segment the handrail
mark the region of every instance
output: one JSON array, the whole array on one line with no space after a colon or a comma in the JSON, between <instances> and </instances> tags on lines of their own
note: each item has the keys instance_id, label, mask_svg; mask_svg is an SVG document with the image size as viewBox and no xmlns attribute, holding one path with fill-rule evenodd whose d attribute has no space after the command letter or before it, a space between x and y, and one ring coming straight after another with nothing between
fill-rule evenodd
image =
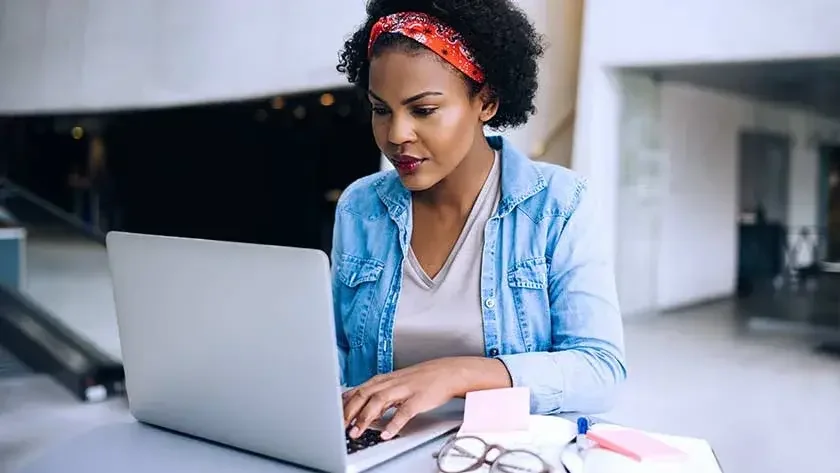
<instances>
[{"instance_id":1,"label":"handrail","mask_svg":"<svg viewBox=\"0 0 840 473\"><path fill-rule=\"evenodd\" d=\"M551 130L543 141L537 143L533 149L530 156L533 159L538 159L545 156L551 144L560 136L569 129L571 128L574 123L576 115L576 111L573 106L566 114Z\"/></svg>"},{"instance_id":2,"label":"handrail","mask_svg":"<svg viewBox=\"0 0 840 473\"><path fill-rule=\"evenodd\" d=\"M569 108L567 112L548 133L543 141L536 143L531 153L531 157L536 159L545 157L553 143L566 132L574 127L576 116L575 102L578 95L578 88L583 39L582 35L585 15L585 0L552 0L547 3L552 18L560 18L560 24L552 25L552 29L558 36L552 41L561 47L559 60L563 63L558 65L563 72L555 87L563 87L562 93L566 98ZM562 157L568 160L565 165L571 166L572 155Z\"/></svg>"},{"instance_id":3,"label":"handrail","mask_svg":"<svg viewBox=\"0 0 840 473\"><path fill-rule=\"evenodd\" d=\"M76 216L64 210L39 196L33 192L19 185L14 183L7 178L0 177L0 202L10 197L15 196L20 197L54 216L61 221L79 231L85 236L104 244L105 242L105 235L100 229L88 224Z\"/></svg>"}]
</instances>

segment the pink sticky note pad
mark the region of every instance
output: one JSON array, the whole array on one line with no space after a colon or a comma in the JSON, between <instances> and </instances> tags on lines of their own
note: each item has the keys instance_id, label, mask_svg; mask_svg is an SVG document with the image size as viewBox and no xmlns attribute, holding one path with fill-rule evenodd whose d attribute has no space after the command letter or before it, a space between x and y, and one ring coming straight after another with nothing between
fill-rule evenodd
<instances>
[{"instance_id":1,"label":"pink sticky note pad","mask_svg":"<svg viewBox=\"0 0 840 473\"><path fill-rule=\"evenodd\" d=\"M586 437L599 445L599 447L618 453L638 461L660 460L679 461L687 458L686 453L640 431L629 429L597 429L587 432Z\"/></svg>"},{"instance_id":2,"label":"pink sticky note pad","mask_svg":"<svg viewBox=\"0 0 840 473\"><path fill-rule=\"evenodd\" d=\"M530 430L530 390L526 387L507 388L470 392L466 394L463 422L459 434L494 433L504 433Z\"/></svg>"}]
</instances>

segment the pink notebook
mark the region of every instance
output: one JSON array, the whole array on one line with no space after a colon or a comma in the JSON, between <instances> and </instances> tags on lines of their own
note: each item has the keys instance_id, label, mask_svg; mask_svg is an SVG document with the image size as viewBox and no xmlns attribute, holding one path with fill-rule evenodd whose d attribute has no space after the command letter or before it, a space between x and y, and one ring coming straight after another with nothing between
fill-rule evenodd
<instances>
[{"instance_id":1,"label":"pink notebook","mask_svg":"<svg viewBox=\"0 0 840 473\"><path fill-rule=\"evenodd\" d=\"M640 431L629 429L596 429L588 432L585 436L599 445L599 447L618 453L638 461L662 460L675 461L681 461L687 459L686 453Z\"/></svg>"}]
</instances>

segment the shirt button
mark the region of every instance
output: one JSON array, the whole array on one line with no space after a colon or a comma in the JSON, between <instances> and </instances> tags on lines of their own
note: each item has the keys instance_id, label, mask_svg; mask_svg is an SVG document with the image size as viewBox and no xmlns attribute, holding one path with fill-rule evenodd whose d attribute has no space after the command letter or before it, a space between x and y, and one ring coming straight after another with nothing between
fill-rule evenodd
<instances>
[{"instance_id":1,"label":"shirt button","mask_svg":"<svg viewBox=\"0 0 840 473\"><path fill-rule=\"evenodd\" d=\"M494 357L499 355L499 350L496 348L492 348L489 353L490 355L490 356Z\"/></svg>"},{"instance_id":2,"label":"shirt button","mask_svg":"<svg viewBox=\"0 0 840 473\"><path fill-rule=\"evenodd\" d=\"M495 299L491 297L485 300L485 305L486 307L491 309L495 307Z\"/></svg>"}]
</instances>

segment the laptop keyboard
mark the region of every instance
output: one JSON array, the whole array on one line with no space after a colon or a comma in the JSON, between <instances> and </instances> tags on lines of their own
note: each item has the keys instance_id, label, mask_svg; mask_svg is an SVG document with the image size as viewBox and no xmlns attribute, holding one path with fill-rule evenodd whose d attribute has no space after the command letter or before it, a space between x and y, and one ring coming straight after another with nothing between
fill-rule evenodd
<instances>
[{"instance_id":1,"label":"laptop keyboard","mask_svg":"<svg viewBox=\"0 0 840 473\"><path fill-rule=\"evenodd\" d=\"M348 433L346 436L346 442L347 454L351 454L376 445L385 442L381 437L380 431L369 429L367 429L363 434L356 439L351 439ZM398 435L393 438L399 437Z\"/></svg>"}]
</instances>

